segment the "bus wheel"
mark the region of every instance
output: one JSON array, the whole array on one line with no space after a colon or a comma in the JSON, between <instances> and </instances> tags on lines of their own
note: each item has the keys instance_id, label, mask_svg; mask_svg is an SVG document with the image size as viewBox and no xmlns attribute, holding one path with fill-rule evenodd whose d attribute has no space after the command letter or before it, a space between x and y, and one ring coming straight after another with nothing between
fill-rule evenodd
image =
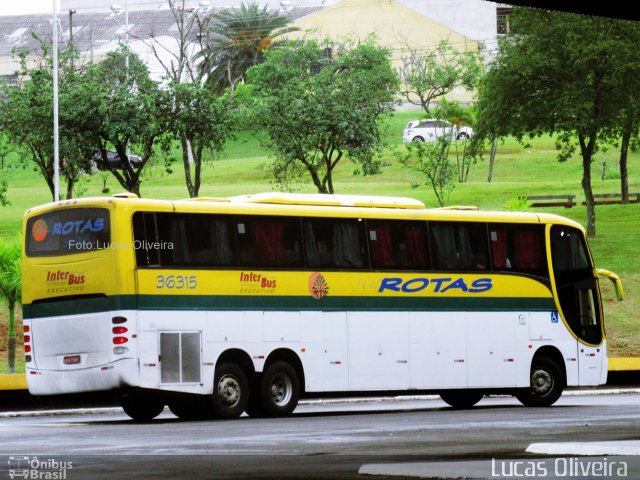
<instances>
[{"instance_id":1,"label":"bus wheel","mask_svg":"<svg viewBox=\"0 0 640 480\"><path fill-rule=\"evenodd\" d=\"M482 392L471 391L467 390L461 390L457 391L452 391L444 393L439 393L442 400L455 409L467 409L472 407L480 401L484 396Z\"/></svg>"},{"instance_id":2,"label":"bus wheel","mask_svg":"<svg viewBox=\"0 0 640 480\"><path fill-rule=\"evenodd\" d=\"M261 385L261 397L264 410L267 415L273 417L280 417L290 415L297 406L300 394L300 384L297 372L292 366L283 361L276 361L267 368L263 374Z\"/></svg>"},{"instance_id":3,"label":"bus wheel","mask_svg":"<svg viewBox=\"0 0 640 480\"><path fill-rule=\"evenodd\" d=\"M126 414L134 420L142 422L150 421L159 415L164 410L164 404L158 400L149 397L136 395L123 395L121 398L121 405Z\"/></svg>"},{"instance_id":4,"label":"bus wheel","mask_svg":"<svg viewBox=\"0 0 640 480\"><path fill-rule=\"evenodd\" d=\"M565 377L563 372L556 362L546 357L541 357L534 360L531 368L530 379L530 388L516 394L516 398L524 405L530 407L547 407L552 405L558 400L561 395L565 385Z\"/></svg>"},{"instance_id":5,"label":"bus wheel","mask_svg":"<svg viewBox=\"0 0 640 480\"><path fill-rule=\"evenodd\" d=\"M249 397L249 384L245 372L238 365L231 363L222 363L216 369L214 379L214 390L212 396L212 402L213 410L219 418L226 419L238 418L243 412L247 405Z\"/></svg>"}]
</instances>

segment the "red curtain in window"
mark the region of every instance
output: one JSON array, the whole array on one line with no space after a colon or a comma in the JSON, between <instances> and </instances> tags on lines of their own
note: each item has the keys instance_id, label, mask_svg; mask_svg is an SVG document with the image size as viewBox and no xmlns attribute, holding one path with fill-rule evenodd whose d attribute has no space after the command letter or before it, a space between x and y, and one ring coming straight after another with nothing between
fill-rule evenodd
<instances>
[{"instance_id":1,"label":"red curtain in window","mask_svg":"<svg viewBox=\"0 0 640 480\"><path fill-rule=\"evenodd\" d=\"M427 247L427 240L424 228L415 224L404 225L403 233L407 249L411 257L411 265L418 269L426 269L429 265L429 257Z\"/></svg>"},{"instance_id":2,"label":"red curtain in window","mask_svg":"<svg viewBox=\"0 0 640 480\"><path fill-rule=\"evenodd\" d=\"M539 232L532 230L518 230L515 234L515 267L519 269L538 269L542 268L542 262L543 254L541 246L541 240Z\"/></svg>"},{"instance_id":3,"label":"red curtain in window","mask_svg":"<svg viewBox=\"0 0 640 480\"><path fill-rule=\"evenodd\" d=\"M392 268L396 266L395 259L393 253L391 230L389 225L378 225L370 227L370 242L372 266L375 268Z\"/></svg>"},{"instance_id":4,"label":"red curtain in window","mask_svg":"<svg viewBox=\"0 0 640 480\"><path fill-rule=\"evenodd\" d=\"M492 227L491 232L491 246L493 262L493 267L496 269L504 269L512 267L507 265L507 256L508 242L506 229L500 228L496 228L495 231Z\"/></svg>"},{"instance_id":5,"label":"red curtain in window","mask_svg":"<svg viewBox=\"0 0 640 480\"><path fill-rule=\"evenodd\" d=\"M256 258L259 264L270 266L284 265L285 256L284 235L284 224L281 222L273 222L255 221L252 226L252 231Z\"/></svg>"}]
</instances>

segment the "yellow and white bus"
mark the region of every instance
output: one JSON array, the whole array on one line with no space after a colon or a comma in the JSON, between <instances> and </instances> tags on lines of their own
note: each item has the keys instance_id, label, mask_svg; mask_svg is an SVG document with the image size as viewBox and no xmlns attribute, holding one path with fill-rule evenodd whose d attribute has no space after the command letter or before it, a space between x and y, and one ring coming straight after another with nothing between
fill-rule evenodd
<instances>
[{"instance_id":1,"label":"yellow and white bus","mask_svg":"<svg viewBox=\"0 0 640 480\"><path fill-rule=\"evenodd\" d=\"M550 214L486 212L469 209L431 209L409 198L266 193L239 197L170 201L138 199L131 195L57 202L30 209L24 216L23 301L27 381L32 395L49 395L112 390L121 396L123 408L132 419L151 420L167 406L180 418L290 415L301 397L435 392L456 409L474 406L486 393L512 393L526 406L552 406L566 386L600 385L607 380L607 354L598 276L609 277L622 297L620 279L609 271L595 269L582 226L573 221Z\"/></svg>"}]
</instances>

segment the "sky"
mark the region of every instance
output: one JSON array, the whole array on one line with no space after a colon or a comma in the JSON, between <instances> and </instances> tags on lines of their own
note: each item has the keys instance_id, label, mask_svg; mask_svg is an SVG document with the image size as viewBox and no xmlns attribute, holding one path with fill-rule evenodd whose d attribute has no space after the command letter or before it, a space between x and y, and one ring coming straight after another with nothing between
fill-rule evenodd
<instances>
[{"instance_id":1,"label":"sky","mask_svg":"<svg viewBox=\"0 0 640 480\"><path fill-rule=\"evenodd\" d=\"M54 2L59 6L59 12L65 13L70 9L74 9L78 12L103 11L109 11L111 5L118 4L124 7L125 2L130 10L145 8L152 9L157 8L167 0L158 0L25 0L21 1L5 0L0 0L0 15L13 15L43 13L53 12ZM198 0L188 0L188 4L193 3L197 4ZM212 5L215 3L210 1Z\"/></svg>"}]
</instances>

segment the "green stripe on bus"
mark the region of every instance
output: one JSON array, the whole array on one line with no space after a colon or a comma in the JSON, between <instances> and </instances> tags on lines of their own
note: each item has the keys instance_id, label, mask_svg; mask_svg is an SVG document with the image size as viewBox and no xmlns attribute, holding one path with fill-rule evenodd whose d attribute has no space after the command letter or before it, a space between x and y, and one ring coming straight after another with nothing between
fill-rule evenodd
<instances>
[{"instance_id":1,"label":"green stripe on bus","mask_svg":"<svg viewBox=\"0 0 640 480\"><path fill-rule=\"evenodd\" d=\"M39 318L51 316L72 315L134 309L153 311L204 310L299 311L468 311L473 312L526 311L556 311L555 303L552 298L460 297L348 297L328 296L321 299L298 296L227 296L205 295L141 295L136 299L135 295L110 296L107 303L106 297L63 301L23 306L24 318Z\"/></svg>"}]
</instances>

